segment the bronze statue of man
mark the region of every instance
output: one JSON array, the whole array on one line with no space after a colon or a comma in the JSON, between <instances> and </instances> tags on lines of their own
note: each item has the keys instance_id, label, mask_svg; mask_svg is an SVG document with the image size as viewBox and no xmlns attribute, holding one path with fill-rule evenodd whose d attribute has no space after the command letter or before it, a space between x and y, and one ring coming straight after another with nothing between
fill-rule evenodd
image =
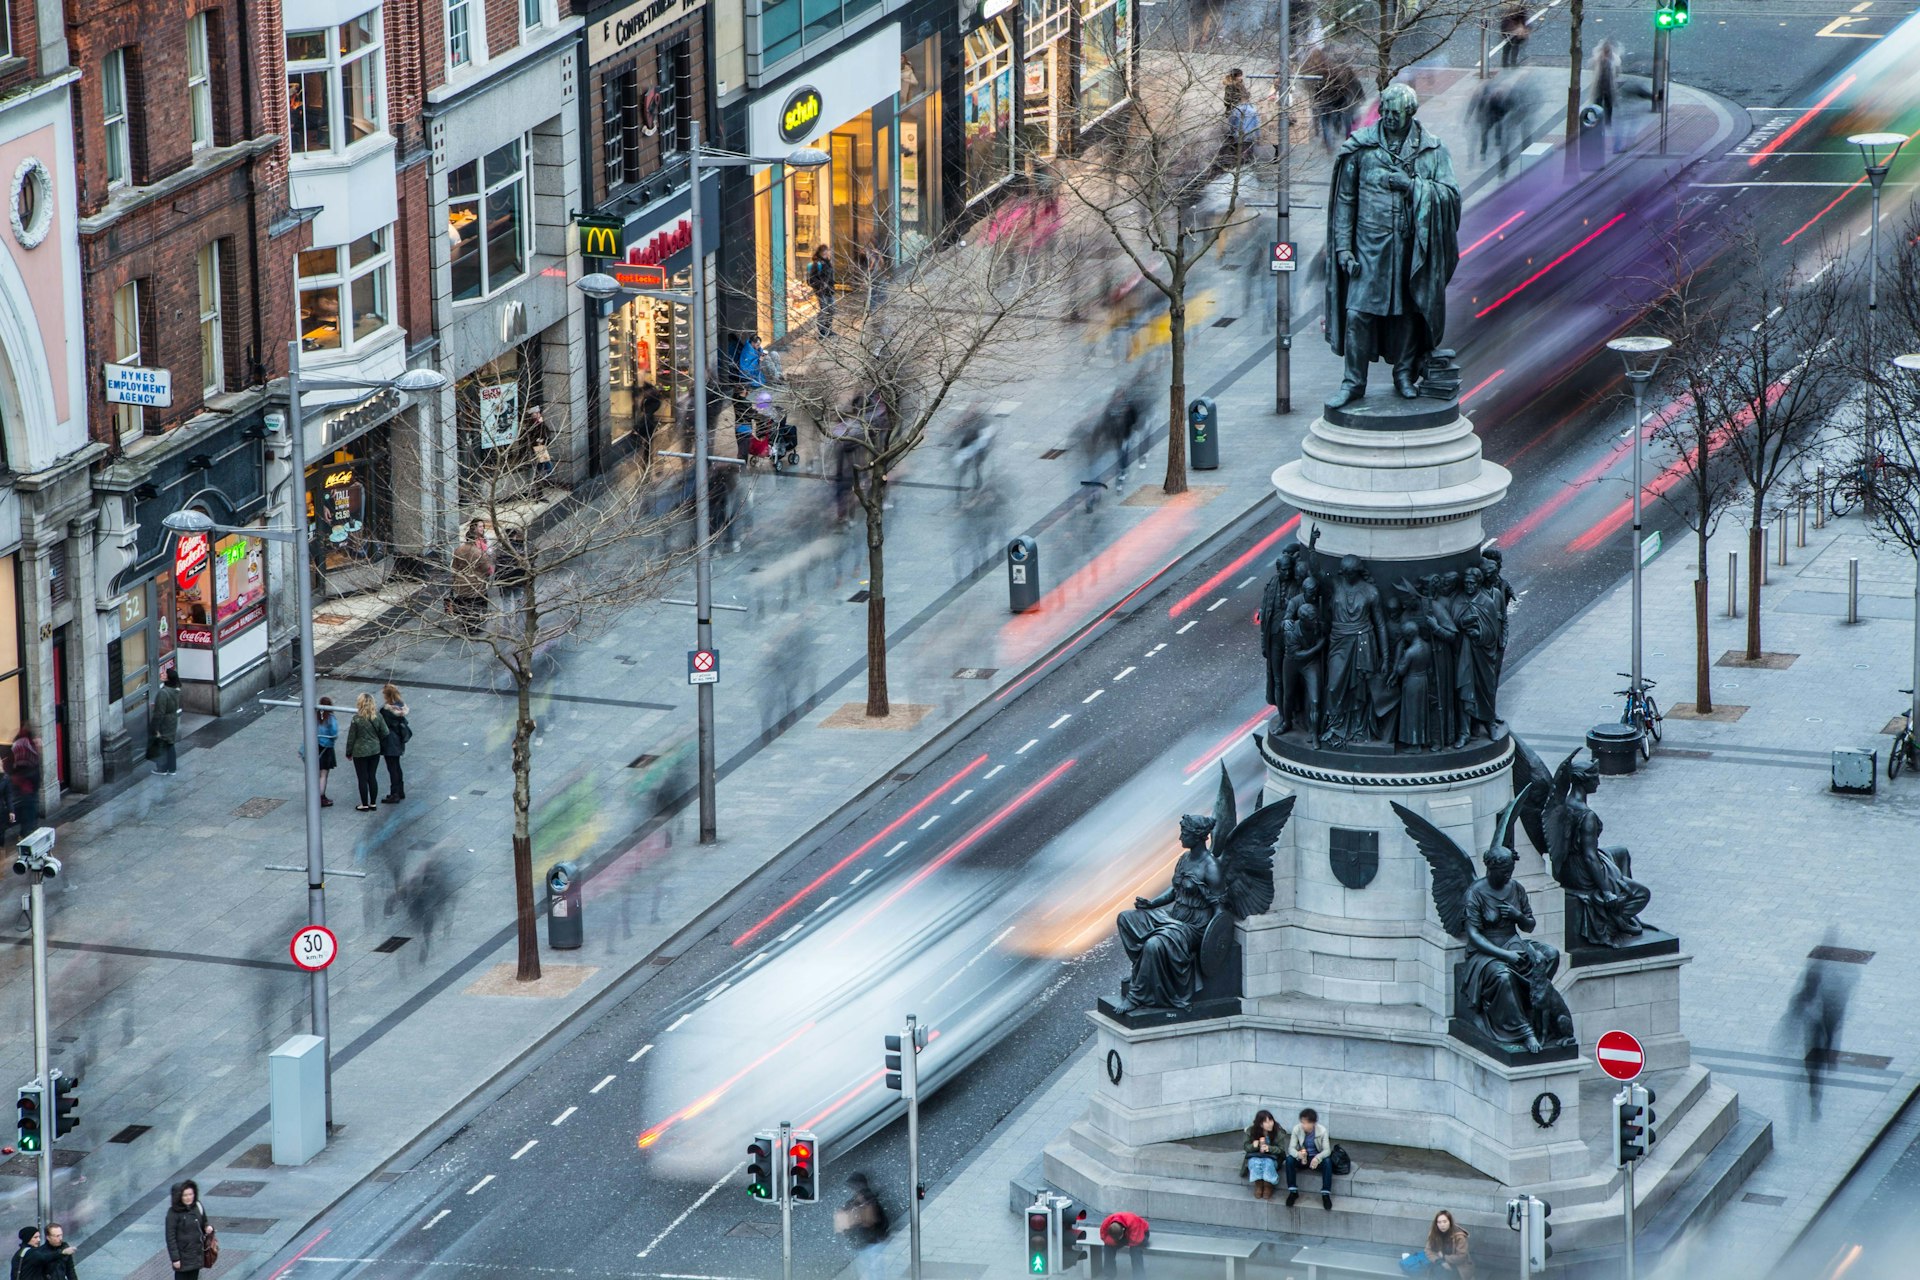
<instances>
[{"instance_id":1,"label":"bronze statue of man","mask_svg":"<svg viewBox=\"0 0 1920 1280\"><path fill-rule=\"evenodd\" d=\"M1396 82L1381 93L1381 120L1348 136L1336 158L1329 206L1327 299L1325 313L1330 346L1346 360L1343 384L1326 405L1335 409L1364 396L1369 366L1377 358L1391 362L1397 394L1409 399L1419 396L1429 357L1441 343L1445 327L1445 291L1457 265L1461 199L1447 148L1416 121L1417 96L1411 87Z\"/></svg>"}]
</instances>

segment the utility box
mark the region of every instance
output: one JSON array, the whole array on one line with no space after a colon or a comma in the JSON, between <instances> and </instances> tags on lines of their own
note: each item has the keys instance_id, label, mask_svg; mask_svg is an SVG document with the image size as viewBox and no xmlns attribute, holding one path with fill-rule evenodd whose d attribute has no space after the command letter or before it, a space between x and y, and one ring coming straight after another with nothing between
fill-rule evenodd
<instances>
[{"instance_id":1,"label":"utility box","mask_svg":"<svg viewBox=\"0 0 1920 1280\"><path fill-rule=\"evenodd\" d=\"M326 1145L326 1080L325 1041L314 1035L294 1035L269 1054L271 1157L276 1166L303 1166L320 1153Z\"/></svg>"},{"instance_id":2,"label":"utility box","mask_svg":"<svg viewBox=\"0 0 1920 1280\"><path fill-rule=\"evenodd\" d=\"M1190 402L1187 410L1189 437L1189 464L1193 470L1211 470L1219 468L1219 445L1216 401L1210 397L1198 397Z\"/></svg>"},{"instance_id":3,"label":"utility box","mask_svg":"<svg viewBox=\"0 0 1920 1280\"><path fill-rule=\"evenodd\" d=\"M1023 535L1013 539L1008 545L1006 555L1007 561L1010 611L1016 613L1029 611L1037 607L1040 601L1040 580L1037 542L1031 537Z\"/></svg>"},{"instance_id":4,"label":"utility box","mask_svg":"<svg viewBox=\"0 0 1920 1280\"><path fill-rule=\"evenodd\" d=\"M1583 106L1579 114L1579 132L1577 142L1579 166L1583 171L1596 172L1605 167L1607 156L1608 132L1605 126L1605 114L1602 108L1594 103Z\"/></svg>"},{"instance_id":5,"label":"utility box","mask_svg":"<svg viewBox=\"0 0 1920 1280\"><path fill-rule=\"evenodd\" d=\"M1878 762L1877 751L1840 748L1831 752L1831 790L1847 794L1875 794L1877 789Z\"/></svg>"},{"instance_id":6,"label":"utility box","mask_svg":"<svg viewBox=\"0 0 1920 1280\"><path fill-rule=\"evenodd\" d=\"M564 861L555 864L546 877L547 896L548 946L554 950L577 949L583 947L584 934L582 894L577 865Z\"/></svg>"}]
</instances>

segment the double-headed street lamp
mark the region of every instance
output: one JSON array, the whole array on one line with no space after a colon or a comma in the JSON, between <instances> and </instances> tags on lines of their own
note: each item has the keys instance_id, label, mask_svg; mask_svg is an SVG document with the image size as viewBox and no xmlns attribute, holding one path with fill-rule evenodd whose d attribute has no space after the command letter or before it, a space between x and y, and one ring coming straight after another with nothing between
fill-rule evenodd
<instances>
[{"instance_id":1,"label":"double-headed street lamp","mask_svg":"<svg viewBox=\"0 0 1920 1280\"><path fill-rule=\"evenodd\" d=\"M301 739L304 781L309 925L325 925L324 870L317 733L317 706L310 548L303 505L306 459L300 400L303 389L360 391L439 392L449 384L443 374L430 370L411 370L388 380L302 379L300 372L300 342L289 342L289 431L292 492L288 499L288 523L282 527L243 527L218 523L202 511L186 509L164 516L162 526L178 534L206 536L238 535L291 545L294 552L299 659ZM323 1041L322 1055L327 1125L332 1126L331 1051L326 970L310 970L310 1032Z\"/></svg>"},{"instance_id":2,"label":"double-headed street lamp","mask_svg":"<svg viewBox=\"0 0 1920 1280\"><path fill-rule=\"evenodd\" d=\"M651 298L690 308L694 430L693 458L696 530L696 648L704 653L712 650L711 549L711 516L708 492L708 450L706 320L706 286L701 209L701 180L704 170L778 163L798 169L818 169L830 161L827 153L817 148L800 148L784 157L758 157L705 150L701 145L699 121L692 121L689 151L692 187L689 226L692 263L690 292L625 286L611 274L590 272L575 283L590 298L603 303L622 296ZM709 844L717 841L713 684L697 684L697 727L699 843Z\"/></svg>"},{"instance_id":3,"label":"double-headed street lamp","mask_svg":"<svg viewBox=\"0 0 1920 1280\"><path fill-rule=\"evenodd\" d=\"M1606 345L1622 357L1633 394L1634 412L1631 428L1632 444L1631 619L1630 696L1636 698L1643 692L1643 665L1642 661L1643 617L1642 445L1645 387L1655 373L1665 353L1674 344L1666 338L1650 335L1617 337Z\"/></svg>"}]
</instances>

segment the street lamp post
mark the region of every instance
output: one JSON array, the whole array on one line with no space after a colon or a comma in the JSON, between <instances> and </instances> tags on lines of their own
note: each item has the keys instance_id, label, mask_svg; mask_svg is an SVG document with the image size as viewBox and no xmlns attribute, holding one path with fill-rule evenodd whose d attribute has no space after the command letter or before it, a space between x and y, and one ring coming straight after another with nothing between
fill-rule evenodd
<instances>
[{"instance_id":1,"label":"street lamp post","mask_svg":"<svg viewBox=\"0 0 1920 1280\"><path fill-rule=\"evenodd\" d=\"M1643 691L1643 561L1642 446L1645 387L1656 371L1664 354L1673 344L1667 338L1649 335L1619 337L1607 343L1607 347L1623 357L1626 375L1632 387L1634 410L1632 425L1631 626L1630 688L1635 698Z\"/></svg>"},{"instance_id":2,"label":"street lamp post","mask_svg":"<svg viewBox=\"0 0 1920 1280\"><path fill-rule=\"evenodd\" d=\"M1871 218L1869 230L1869 266L1867 334L1869 359L1873 359L1877 325L1877 291L1882 187L1892 164L1906 142L1906 135L1889 132L1869 132L1849 136L1847 140L1859 150L1871 194ZM1866 402L1863 422L1865 439L1863 466L1872 466L1876 451L1877 432L1870 395ZM1874 502L1872 485L1865 489L1867 509L1871 512Z\"/></svg>"},{"instance_id":3,"label":"street lamp post","mask_svg":"<svg viewBox=\"0 0 1920 1280\"><path fill-rule=\"evenodd\" d=\"M696 647L704 652L712 649L711 514L708 491L709 429L707 414L706 289L700 183L704 170L781 163L793 168L816 169L828 163L828 154L816 148L800 148L785 157L764 158L707 151L702 147L700 121L691 122L689 157L692 190L689 220L689 249L692 259L690 292L629 287L604 272L585 274L576 286L590 298L603 303L622 296L654 298L690 308L694 430L693 459L696 533L695 566ZM699 843L708 845L717 841L716 778L713 684L696 685Z\"/></svg>"},{"instance_id":4,"label":"street lamp post","mask_svg":"<svg viewBox=\"0 0 1920 1280\"><path fill-rule=\"evenodd\" d=\"M1912 690L1909 709L1909 727L1920 731L1920 546L1913 549L1915 564L1914 640L1912 660ZM1894 356L1892 362L1898 369L1920 377L1920 353ZM1907 496L1910 512L1920 498L1920 493L1908 492Z\"/></svg>"},{"instance_id":5,"label":"street lamp post","mask_svg":"<svg viewBox=\"0 0 1920 1280\"><path fill-rule=\"evenodd\" d=\"M288 525L279 528L221 525L199 510L175 511L162 519L163 526L176 533L205 536L236 534L290 545L293 549L299 653L301 752L303 763L309 925L325 926L324 863L317 734L317 680L314 657L311 553L302 506L306 458L301 412L301 389L372 391L390 389L406 392L438 391L448 384L443 374L415 369L390 380L301 379L299 340L288 342L289 456L293 491L288 500ZM324 968L309 971L311 1033L323 1041L323 1073L327 1127L332 1128L331 1049L327 972Z\"/></svg>"}]
</instances>

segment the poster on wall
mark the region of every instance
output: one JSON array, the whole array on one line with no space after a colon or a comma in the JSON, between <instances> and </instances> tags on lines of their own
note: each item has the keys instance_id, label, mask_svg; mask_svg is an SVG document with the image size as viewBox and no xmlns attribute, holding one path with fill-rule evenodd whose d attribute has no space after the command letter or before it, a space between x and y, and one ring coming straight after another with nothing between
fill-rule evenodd
<instances>
[{"instance_id":1,"label":"poster on wall","mask_svg":"<svg viewBox=\"0 0 1920 1280\"><path fill-rule=\"evenodd\" d=\"M177 539L172 574L174 593L177 644L189 648L209 648L213 645L212 617L207 566L210 553L209 540L205 534L183 534Z\"/></svg>"},{"instance_id":2,"label":"poster on wall","mask_svg":"<svg viewBox=\"0 0 1920 1280\"><path fill-rule=\"evenodd\" d=\"M265 579L264 568L264 543L258 539L229 534L216 546L210 569L214 587L216 638L222 642L264 619Z\"/></svg>"},{"instance_id":3,"label":"poster on wall","mask_svg":"<svg viewBox=\"0 0 1920 1280\"><path fill-rule=\"evenodd\" d=\"M479 442L481 449L492 449L509 445L517 438L520 422L518 409L519 387L517 381L480 386L479 391L480 415Z\"/></svg>"},{"instance_id":4,"label":"poster on wall","mask_svg":"<svg viewBox=\"0 0 1920 1280\"><path fill-rule=\"evenodd\" d=\"M920 122L902 119L899 126L901 152L900 161L900 198L902 223L917 224L920 220Z\"/></svg>"}]
</instances>

